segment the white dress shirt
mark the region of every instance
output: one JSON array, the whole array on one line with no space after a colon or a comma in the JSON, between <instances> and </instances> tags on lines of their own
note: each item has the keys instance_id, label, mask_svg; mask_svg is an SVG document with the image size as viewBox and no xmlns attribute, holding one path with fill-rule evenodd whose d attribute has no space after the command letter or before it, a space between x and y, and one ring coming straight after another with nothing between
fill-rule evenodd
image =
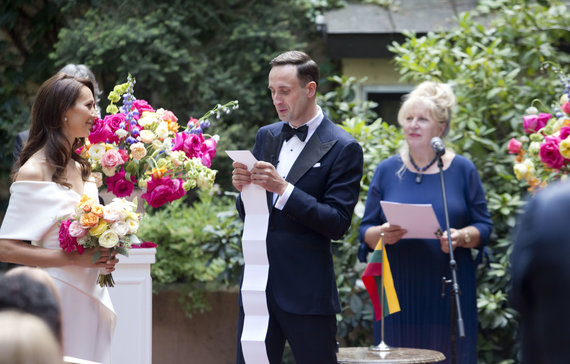
<instances>
[{"instance_id":1,"label":"white dress shirt","mask_svg":"<svg viewBox=\"0 0 570 364\"><path fill-rule=\"evenodd\" d=\"M321 108L317 104L317 112L315 116L304 125L308 125L308 132L305 141L301 141L296 135L289 139L288 141L284 140L279 156L276 168L277 172L285 179L299 155L322 121L324 117L324 115ZM290 182L284 192L280 197L277 193L273 193L273 200L275 208L282 210L286 203L289 197L293 191L294 187Z\"/></svg>"}]
</instances>

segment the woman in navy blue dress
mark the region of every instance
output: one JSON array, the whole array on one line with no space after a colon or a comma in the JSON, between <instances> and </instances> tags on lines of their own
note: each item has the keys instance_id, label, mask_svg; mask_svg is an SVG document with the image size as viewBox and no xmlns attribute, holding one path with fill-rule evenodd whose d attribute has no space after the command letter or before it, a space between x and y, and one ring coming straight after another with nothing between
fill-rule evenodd
<instances>
[{"instance_id":1,"label":"woman in navy blue dress","mask_svg":"<svg viewBox=\"0 0 570 364\"><path fill-rule=\"evenodd\" d=\"M360 228L361 249L369 251L375 247L383 233L396 290L402 310L385 318L385 343L391 346L430 349L442 352L451 363L450 287L445 288L446 295L442 298L442 278L451 279L448 244L439 173L435 154L429 142L434 137L444 137L450 129L452 109L455 103L455 97L449 85L435 82L424 82L408 95L398 114L398 120L402 127L406 142L400 153L381 162L377 167L368 192L363 219ZM466 338L457 338L457 363L477 363L477 321L475 263L471 249L481 247L489 241L492 225L481 180L473 163L447 149L442 157L450 224L450 233L456 261L458 282L461 291L460 300L466 334ZM444 235L439 239L406 239L404 235L406 231L399 226L389 224L380 206L380 200L403 203L432 204ZM380 320L374 324L374 340L377 345L380 340Z\"/></svg>"}]
</instances>

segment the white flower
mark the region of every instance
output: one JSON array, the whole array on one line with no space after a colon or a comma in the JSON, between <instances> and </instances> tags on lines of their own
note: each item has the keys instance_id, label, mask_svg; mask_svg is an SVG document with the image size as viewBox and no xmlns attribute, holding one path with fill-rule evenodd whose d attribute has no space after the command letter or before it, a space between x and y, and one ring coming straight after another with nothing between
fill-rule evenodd
<instances>
[{"instance_id":1,"label":"white flower","mask_svg":"<svg viewBox=\"0 0 570 364\"><path fill-rule=\"evenodd\" d=\"M103 181L102 174L101 172L92 172L92 176L95 180L96 185L98 188L102 186Z\"/></svg>"},{"instance_id":2,"label":"white flower","mask_svg":"<svg viewBox=\"0 0 570 364\"><path fill-rule=\"evenodd\" d=\"M123 129L117 129L115 132L115 134L120 138L118 139L123 139L127 137L129 134L130 133Z\"/></svg>"},{"instance_id":3,"label":"white flower","mask_svg":"<svg viewBox=\"0 0 570 364\"><path fill-rule=\"evenodd\" d=\"M111 226L111 230L115 232L119 237L123 237L124 236L129 232L129 228L128 224L124 221L115 221Z\"/></svg>"},{"instance_id":4,"label":"white flower","mask_svg":"<svg viewBox=\"0 0 570 364\"><path fill-rule=\"evenodd\" d=\"M105 205L103 209L103 219L106 221L111 223L119 220L120 218L120 210L121 210L119 206L115 204L108 204L110 205Z\"/></svg>"},{"instance_id":5,"label":"white flower","mask_svg":"<svg viewBox=\"0 0 570 364\"><path fill-rule=\"evenodd\" d=\"M119 242L119 236L112 230L108 230L101 234L101 235L98 240L99 241L99 245L105 248L112 248L116 246Z\"/></svg>"},{"instance_id":6,"label":"white flower","mask_svg":"<svg viewBox=\"0 0 570 364\"><path fill-rule=\"evenodd\" d=\"M151 130L145 129L140 132L140 140L144 143L148 144L153 142L155 140L156 136Z\"/></svg>"},{"instance_id":7,"label":"white flower","mask_svg":"<svg viewBox=\"0 0 570 364\"><path fill-rule=\"evenodd\" d=\"M106 147L104 143L98 143L90 146L89 151L88 149L89 156L92 160L99 161L102 157L106 150Z\"/></svg>"},{"instance_id":8,"label":"white flower","mask_svg":"<svg viewBox=\"0 0 570 364\"><path fill-rule=\"evenodd\" d=\"M139 221L136 219L127 219L126 222L126 224L128 228L128 232L129 234L133 234L136 233L139 227Z\"/></svg>"},{"instance_id":9,"label":"white flower","mask_svg":"<svg viewBox=\"0 0 570 364\"><path fill-rule=\"evenodd\" d=\"M168 137L169 133L168 126L167 124L163 122L164 123L160 123L156 129L155 132L159 139L164 139Z\"/></svg>"},{"instance_id":10,"label":"white flower","mask_svg":"<svg viewBox=\"0 0 570 364\"><path fill-rule=\"evenodd\" d=\"M148 127L150 125L154 124L157 120L154 113L150 113L144 112L143 115L143 117L139 118L138 123L138 124L144 128L144 127Z\"/></svg>"}]
</instances>

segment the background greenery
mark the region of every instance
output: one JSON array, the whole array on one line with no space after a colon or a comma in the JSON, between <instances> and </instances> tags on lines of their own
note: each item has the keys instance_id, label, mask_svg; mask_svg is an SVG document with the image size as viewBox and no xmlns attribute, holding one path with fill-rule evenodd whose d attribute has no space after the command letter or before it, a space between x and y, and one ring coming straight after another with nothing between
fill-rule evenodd
<instances>
[{"instance_id":1,"label":"background greenery","mask_svg":"<svg viewBox=\"0 0 570 364\"><path fill-rule=\"evenodd\" d=\"M183 302L189 315L208 309L204 291L238 285L242 260L240 247L241 223L236 213L229 177L229 163L221 151L233 148L251 148L257 127L276 119L267 88L268 60L285 49L300 48L315 56L320 63L323 80L319 102L330 116L356 137L365 150L365 167L361 195L350 232L333 246L342 311L338 316L339 337L342 345L365 346L371 343L372 308L367 293L356 284L365 266L356 262L357 232L370 179L377 163L395 152L402 138L399 129L382 122L372 111L372 104L355 100L359 80L338 76L338 64L323 57L324 45L313 24L314 15L328 8L343 5L343 1L276 0L263 2L230 0L184 2L179 0L167 5L148 1L47 0L42 2L7 0L0 3L0 144L0 215L6 208L13 136L26 127L31 101L39 85L65 63L84 63L93 69L105 95L117 81L124 80L129 71L137 77L136 96L173 110L183 123L191 116L200 116L214 104L239 99L241 108L210 130L221 135L220 154L213 166L219 170L219 189L211 193L197 192L182 200L148 214L140 236L160 244L152 273L156 289L176 287L185 293ZM547 106L563 92L555 74L540 67L546 61L568 66L570 45L570 12L557 1L482 0L477 10L458 17L456 30L419 36L408 32L404 43L391 45L395 65L404 81L415 83L429 78L453 83L459 105L448 141L453 149L474 161L483 181L494 225L486 268L479 269L478 300L480 326L479 363L516 363L516 314L508 304L510 232L526 196L525 187L515 180L512 171L512 157L505 152L509 138L521 134L523 112L535 98ZM395 6L392 1L372 1L382 6Z\"/></svg>"}]
</instances>

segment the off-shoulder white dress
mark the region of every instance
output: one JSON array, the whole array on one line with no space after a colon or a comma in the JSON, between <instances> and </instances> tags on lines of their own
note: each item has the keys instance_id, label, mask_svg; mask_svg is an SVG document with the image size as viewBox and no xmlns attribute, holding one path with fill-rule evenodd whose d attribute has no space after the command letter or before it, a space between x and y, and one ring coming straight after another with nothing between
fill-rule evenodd
<instances>
[{"instance_id":1,"label":"off-shoulder white dress","mask_svg":"<svg viewBox=\"0 0 570 364\"><path fill-rule=\"evenodd\" d=\"M61 302L64 355L104 363L110 363L112 335L116 324L116 315L107 288L101 288L97 283L98 269L73 266L67 266L56 268L44 268L54 280L59 291ZM11 184L9 205L0 230L0 238L31 241L34 245L51 249L60 249L58 238L59 229L57 219L71 214L82 197L74 191L53 182L33 181L18 181ZM97 199L97 186L91 182L85 182L84 194Z\"/></svg>"}]
</instances>

